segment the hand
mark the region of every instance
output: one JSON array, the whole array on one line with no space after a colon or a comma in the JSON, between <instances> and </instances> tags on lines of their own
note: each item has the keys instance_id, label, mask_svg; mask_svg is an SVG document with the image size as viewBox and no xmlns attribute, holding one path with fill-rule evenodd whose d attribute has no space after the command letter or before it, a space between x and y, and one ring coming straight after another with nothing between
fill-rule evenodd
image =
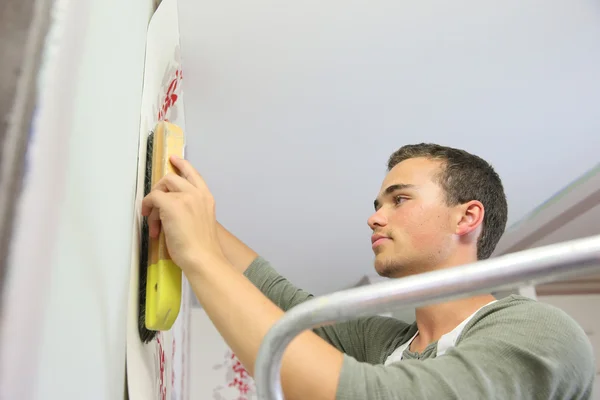
<instances>
[{"instance_id":1,"label":"hand","mask_svg":"<svg viewBox=\"0 0 600 400\"><path fill-rule=\"evenodd\" d=\"M168 250L172 259L187 275L204 264L216 258L225 259L217 236L217 227L215 213L215 201L204 180L188 161L174 156L170 159L173 166L180 172L181 176L174 174L169 174L162 178L142 201L142 215L148 216L149 235L155 239L163 229Z\"/></svg>"}]
</instances>

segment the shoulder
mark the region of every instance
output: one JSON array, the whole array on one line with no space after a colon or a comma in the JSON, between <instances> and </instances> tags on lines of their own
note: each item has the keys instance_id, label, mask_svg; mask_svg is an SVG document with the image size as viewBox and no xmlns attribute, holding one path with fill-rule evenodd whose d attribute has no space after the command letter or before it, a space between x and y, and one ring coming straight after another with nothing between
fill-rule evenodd
<instances>
[{"instance_id":1,"label":"shoulder","mask_svg":"<svg viewBox=\"0 0 600 400\"><path fill-rule=\"evenodd\" d=\"M469 330L486 329L497 327L503 330L510 328L507 333L514 331L526 332L529 331L537 331L543 328L548 333L555 334L560 337L562 336L577 337L585 337L585 333L576 321L564 311L554 306L519 295L512 295L505 298L501 299L479 311L465 328L465 331Z\"/></svg>"},{"instance_id":2,"label":"shoulder","mask_svg":"<svg viewBox=\"0 0 600 400\"><path fill-rule=\"evenodd\" d=\"M477 313L465 328L463 334L465 338L472 335L484 334L488 335L492 334L496 337L507 337L516 342L521 342L530 346L543 345L548 346L557 351L566 348L579 348L588 351L591 345L584 331L578 323L564 311L554 306L519 295L511 295L484 308ZM536 343L536 339L542 341Z\"/></svg>"},{"instance_id":3,"label":"shoulder","mask_svg":"<svg viewBox=\"0 0 600 400\"><path fill-rule=\"evenodd\" d=\"M537 366L536 370L545 370L554 375L560 375L559 379L586 380L593 379L595 372L595 362L593 356L593 349L587 335L579 324L565 312L557 307L522 296L514 295L497 301L478 312L465 328L457 346L462 342L466 343L474 341L494 346L507 357Z\"/></svg>"}]
</instances>

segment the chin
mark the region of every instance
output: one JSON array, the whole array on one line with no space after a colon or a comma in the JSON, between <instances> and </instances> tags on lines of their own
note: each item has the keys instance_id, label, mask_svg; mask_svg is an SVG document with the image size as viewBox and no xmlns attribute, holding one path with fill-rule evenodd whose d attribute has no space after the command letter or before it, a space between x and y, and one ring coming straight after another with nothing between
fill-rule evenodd
<instances>
[{"instance_id":1,"label":"chin","mask_svg":"<svg viewBox=\"0 0 600 400\"><path fill-rule=\"evenodd\" d=\"M394 258L390 257L385 257L381 254L375 258L374 267L378 275L388 278L400 278L408 276L417 273L413 265L405 260L402 260L397 257Z\"/></svg>"},{"instance_id":2,"label":"chin","mask_svg":"<svg viewBox=\"0 0 600 400\"><path fill-rule=\"evenodd\" d=\"M383 257L382 255L378 255L375 259L374 265L375 271L376 269L377 274L383 277L390 278L397 276L400 272L402 268L398 263L391 259Z\"/></svg>"}]
</instances>

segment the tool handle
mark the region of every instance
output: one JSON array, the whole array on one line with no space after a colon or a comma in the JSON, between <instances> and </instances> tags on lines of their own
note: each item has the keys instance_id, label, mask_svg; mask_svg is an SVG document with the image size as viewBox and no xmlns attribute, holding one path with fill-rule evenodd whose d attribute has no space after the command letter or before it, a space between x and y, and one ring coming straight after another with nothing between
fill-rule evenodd
<instances>
[{"instance_id":1,"label":"tool handle","mask_svg":"<svg viewBox=\"0 0 600 400\"><path fill-rule=\"evenodd\" d=\"M145 324L147 329L163 331L170 329L177 318L181 303L181 290L182 276L181 269L174 263L169 254L164 232L161 230L159 237L154 239L150 239L150 252L146 290L146 313ZM152 186L169 173L177 173L169 159L173 154L183 158L185 142L182 128L163 120L157 126L154 133L154 143L152 159Z\"/></svg>"}]
</instances>

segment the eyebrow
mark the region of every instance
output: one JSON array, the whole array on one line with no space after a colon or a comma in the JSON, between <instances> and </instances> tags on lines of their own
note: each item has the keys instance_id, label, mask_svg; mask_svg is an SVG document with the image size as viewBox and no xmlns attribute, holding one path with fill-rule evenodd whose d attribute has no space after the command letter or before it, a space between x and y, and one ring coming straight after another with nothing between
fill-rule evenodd
<instances>
[{"instance_id":1,"label":"eyebrow","mask_svg":"<svg viewBox=\"0 0 600 400\"><path fill-rule=\"evenodd\" d=\"M385 189L384 193L385 195L389 195L398 190L399 190L414 188L417 186L411 184L393 184L395 185L391 185ZM374 205L375 210L379 210L378 209L380 205L380 200L375 198Z\"/></svg>"}]
</instances>

